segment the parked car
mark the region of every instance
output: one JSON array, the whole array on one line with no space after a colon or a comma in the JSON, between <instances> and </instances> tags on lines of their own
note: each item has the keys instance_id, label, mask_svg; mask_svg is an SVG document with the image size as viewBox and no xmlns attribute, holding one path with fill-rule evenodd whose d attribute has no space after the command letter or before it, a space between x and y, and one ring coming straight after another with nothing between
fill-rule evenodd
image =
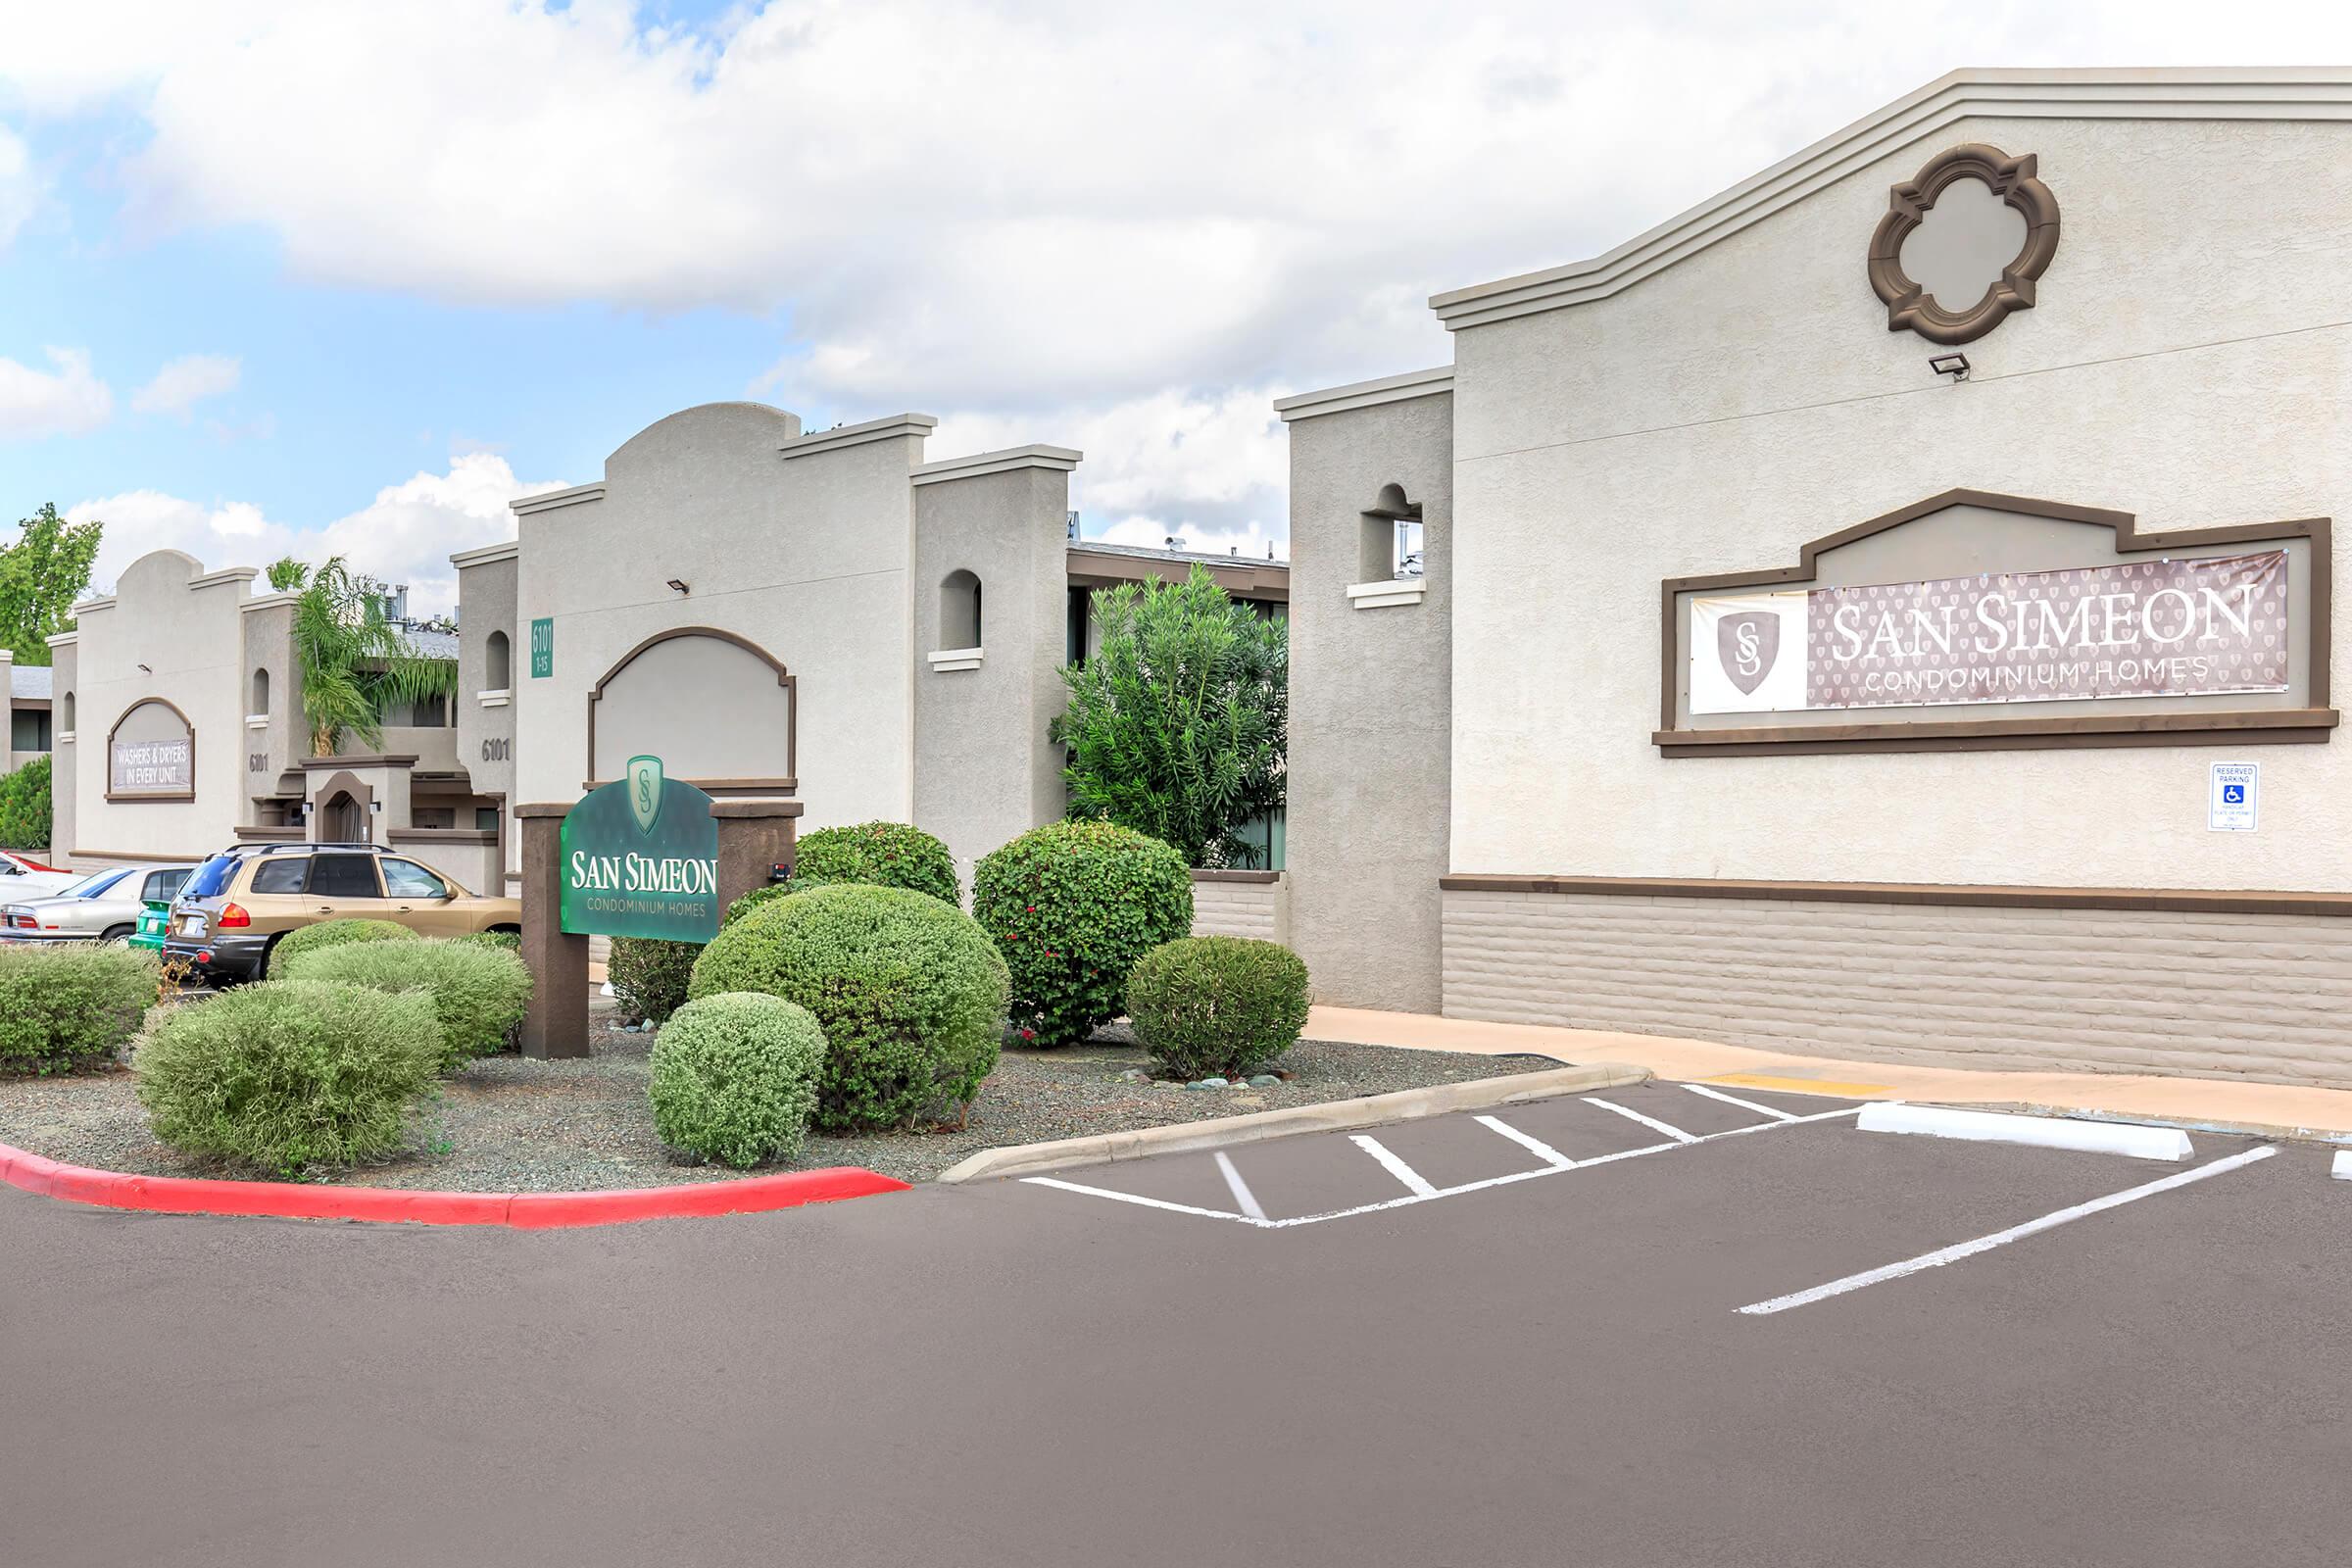
<instances>
[{"instance_id":1,"label":"parked car","mask_svg":"<svg viewBox=\"0 0 2352 1568\"><path fill-rule=\"evenodd\" d=\"M15 902L50 896L82 879L84 874L55 868L12 851L0 850L0 902Z\"/></svg>"},{"instance_id":2,"label":"parked car","mask_svg":"<svg viewBox=\"0 0 2352 1568\"><path fill-rule=\"evenodd\" d=\"M301 844L236 846L199 865L173 902L163 948L167 956L185 959L208 980L232 982L262 978L277 938L303 926L339 918L382 919L408 926L421 936L438 937L521 929L519 900L477 896L443 873L373 844Z\"/></svg>"},{"instance_id":3,"label":"parked car","mask_svg":"<svg viewBox=\"0 0 2352 1568\"><path fill-rule=\"evenodd\" d=\"M17 942L120 941L132 937L146 902L171 900L191 875L191 866L131 865L92 872L53 895L0 905L0 940Z\"/></svg>"}]
</instances>

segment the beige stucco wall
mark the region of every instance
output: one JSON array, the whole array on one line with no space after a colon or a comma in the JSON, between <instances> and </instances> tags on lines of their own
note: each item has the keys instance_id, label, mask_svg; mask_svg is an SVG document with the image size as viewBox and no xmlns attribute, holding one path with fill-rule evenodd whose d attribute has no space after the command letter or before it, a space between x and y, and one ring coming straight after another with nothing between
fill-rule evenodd
<instances>
[{"instance_id":1,"label":"beige stucco wall","mask_svg":"<svg viewBox=\"0 0 2352 1568\"><path fill-rule=\"evenodd\" d=\"M916 539L910 664L914 704L913 821L948 844L967 890L975 859L1030 828L1062 816L1066 802L1058 749L1048 744L1047 728L1065 704L1059 671L1067 641L1066 527L1068 468L1032 466L922 484L913 491ZM957 569L981 579L983 659L978 668L935 669L927 654L948 647L941 628L941 584Z\"/></svg>"},{"instance_id":2,"label":"beige stucco wall","mask_svg":"<svg viewBox=\"0 0 2352 1568\"><path fill-rule=\"evenodd\" d=\"M1657 722L1659 579L1794 564L1801 543L1956 486L2132 512L2158 530L2352 513L2352 333L2339 326L2352 235L2352 123L1981 118L1915 141L1611 298L1462 330L1455 336L1455 610L1451 864L1456 870L1696 877L2345 890L2352 887L2352 785L2345 744L1662 760L1648 738ZM2063 237L2034 308L1965 348L1975 373L1957 386L1930 375L1928 342L1888 331L1863 264L1887 189L1944 146L1971 139L2034 154L2063 210ZM2203 825L2207 763L2240 756L2263 763L2262 830L2212 834ZM1310 817L1293 811L1292 856L1306 918Z\"/></svg>"},{"instance_id":3,"label":"beige stucco wall","mask_svg":"<svg viewBox=\"0 0 2352 1568\"><path fill-rule=\"evenodd\" d=\"M527 626L516 621L518 560L514 554L493 551L486 560L462 561L459 567L461 645L457 712L457 758L478 793L504 795L510 811L514 800L514 691L528 679L529 658ZM505 634L510 649L507 681L503 688L493 681L487 666L487 642L493 632ZM519 873L519 836L509 821L507 861L495 878L485 876L480 891L502 893L506 872ZM452 869L471 887L473 879Z\"/></svg>"},{"instance_id":4,"label":"beige stucco wall","mask_svg":"<svg viewBox=\"0 0 2352 1568\"><path fill-rule=\"evenodd\" d=\"M1292 454L1290 643L1291 694L1286 862L1293 891L1290 941L1309 967L1319 999L1346 1005L1435 1011L1440 1004L1438 877L1446 869L1450 675L1457 567L1452 489L1451 398L1442 393L1293 420L1289 427ZM1359 546L1364 512L1390 483L1423 506L1425 571L1421 603L1357 609L1346 591L1361 579Z\"/></svg>"},{"instance_id":5,"label":"beige stucco wall","mask_svg":"<svg viewBox=\"0 0 2352 1568\"><path fill-rule=\"evenodd\" d=\"M242 608L254 570L248 567L206 574L199 562L168 549L140 558L122 572L113 596L78 606L74 842L65 848L77 855L188 857L208 855L229 844L244 815L246 769ZM168 700L185 715L193 732L195 801L107 801L107 733L129 708L148 699Z\"/></svg>"},{"instance_id":6,"label":"beige stucco wall","mask_svg":"<svg viewBox=\"0 0 2352 1568\"><path fill-rule=\"evenodd\" d=\"M909 566L912 529L908 472L920 460L923 423L902 424L884 438L841 445L838 431L810 435L808 455L786 459L800 422L780 410L741 403L704 406L668 416L634 437L608 460L602 498L519 514L520 554L515 612L515 794L521 802L576 800L586 773L586 700L591 687L635 645L664 628L697 623L739 633L782 661L798 680L799 762L805 828L875 817L906 820L911 808ZM555 617L554 676L529 676L529 624L537 616ZM710 705L709 723L726 724L724 705ZM663 585L673 576L691 587L684 598ZM703 694L679 691L679 704L697 705Z\"/></svg>"},{"instance_id":7,"label":"beige stucco wall","mask_svg":"<svg viewBox=\"0 0 2352 1568\"><path fill-rule=\"evenodd\" d=\"M78 630L50 639L52 677L52 842L55 863L65 865L76 841L78 758L81 745L74 730L79 709L77 690Z\"/></svg>"},{"instance_id":8,"label":"beige stucco wall","mask_svg":"<svg viewBox=\"0 0 2352 1568\"><path fill-rule=\"evenodd\" d=\"M297 595L282 593L252 597L240 608L244 660L239 675L239 705L244 728L240 750L245 788L239 822L256 821L251 796L300 794L299 762L310 754L310 737L301 710L301 684L292 642L292 618ZM262 714L255 709L252 677L255 670L267 670L270 676L268 711ZM260 716L267 720L257 728L251 721Z\"/></svg>"}]
</instances>

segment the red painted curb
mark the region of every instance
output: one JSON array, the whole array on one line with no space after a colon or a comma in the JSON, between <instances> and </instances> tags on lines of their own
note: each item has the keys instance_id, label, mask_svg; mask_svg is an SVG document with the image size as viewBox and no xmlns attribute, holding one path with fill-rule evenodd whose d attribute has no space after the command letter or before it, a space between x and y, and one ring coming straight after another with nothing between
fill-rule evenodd
<instances>
[{"instance_id":1,"label":"red painted curb","mask_svg":"<svg viewBox=\"0 0 2352 1568\"><path fill-rule=\"evenodd\" d=\"M72 1166L0 1143L0 1183L41 1196L89 1205L159 1213L258 1216L449 1225L499 1225L522 1229L574 1228L667 1218L752 1213L907 1190L910 1184L858 1167L835 1167L718 1182L647 1189L531 1194L479 1194L146 1176Z\"/></svg>"}]
</instances>

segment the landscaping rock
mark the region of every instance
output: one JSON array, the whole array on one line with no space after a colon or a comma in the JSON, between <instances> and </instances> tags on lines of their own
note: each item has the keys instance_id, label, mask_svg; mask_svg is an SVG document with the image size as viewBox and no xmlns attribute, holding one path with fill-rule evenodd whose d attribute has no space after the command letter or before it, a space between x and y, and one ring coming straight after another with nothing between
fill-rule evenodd
<instances>
[{"instance_id":1,"label":"landscaping rock","mask_svg":"<svg viewBox=\"0 0 2352 1568\"><path fill-rule=\"evenodd\" d=\"M1264 1088L1273 1086L1281 1082L1281 1079L1270 1073L1261 1073L1249 1078L1248 1083L1250 1088Z\"/></svg>"}]
</instances>

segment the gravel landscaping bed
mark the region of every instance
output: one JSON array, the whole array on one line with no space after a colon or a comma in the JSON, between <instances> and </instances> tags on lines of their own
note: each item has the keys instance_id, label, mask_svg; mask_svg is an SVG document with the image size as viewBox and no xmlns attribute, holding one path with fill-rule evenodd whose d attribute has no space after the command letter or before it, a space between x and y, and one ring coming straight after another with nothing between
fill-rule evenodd
<instances>
[{"instance_id":1,"label":"gravel landscaping bed","mask_svg":"<svg viewBox=\"0 0 2352 1568\"><path fill-rule=\"evenodd\" d=\"M976 1152L989 1148L1198 1120L1556 1067L1549 1057L1466 1055L1303 1040L1273 1066L1296 1076L1267 1086L1201 1090L1121 1076L1151 1068L1122 1026L1112 1026L1082 1047L1053 1052L1007 1050L976 1100L963 1130L812 1138L789 1169L855 1164L909 1181L925 1181ZM334 1174L329 1180L349 1185L487 1192L599 1190L727 1179L741 1173L684 1162L654 1136L645 1090L652 1035L621 1032L602 1008L592 1025L592 1054L583 1060L538 1061L512 1055L484 1058L449 1078L399 1160ZM150 1135L127 1070L74 1077L0 1080L0 1141L67 1162L140 1174L197 1176L226 1174L163 1147Z\"/></svg>"}]
</instances>

